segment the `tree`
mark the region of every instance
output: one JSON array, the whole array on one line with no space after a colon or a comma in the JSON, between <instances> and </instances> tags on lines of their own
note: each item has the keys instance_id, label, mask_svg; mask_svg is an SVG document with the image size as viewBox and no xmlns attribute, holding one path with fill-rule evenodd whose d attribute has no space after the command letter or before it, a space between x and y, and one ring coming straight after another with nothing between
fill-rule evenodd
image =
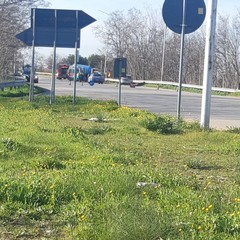
<instances>
[{"instance_id":1,"label":"tree","mask_svg":"<svg viewBox=\"0 0 240 240\"><path fill-rule=\"evenodd\" d=\"M161 60L164 29L164 25L156 14L154 20L152 14L145 15L138 10L134 8L128 11L126 15L124 12L117 11L111 14L108 20L104 22L104 26L101 30L97 28L97 37L101 38L104 43L105 43L108 54L109 54L115 57L126 57L128 64L128 73L131 74L134 79L147 79L156 77L160 78Z\"/></svg>"},{"instance_id":2,"label":"tree","mask_svg":"<svg viewBox=\"0 0 240 240\"><path fill-rule=\"evenodd\" d=\"M104 67L105 57L106 56L102 55L93 54L89 56L88 59L89 65L94 68L97 68L102 70Z\"/></svg>"},{"instance_id":3,"label":"tree","mask_svg":"<svg viewBox=\"0 0 240 240\"><path fill-rule=\"evenodd\" d=\"M15 38L15 35L24 29L30 21L30 11L31 7L46 6L47 2L43 0L6 0L0 2L0 29L1 27L0 36L1 45L0 52L0 79L2 79L8 74L14 71L15 65L15 59L18 59L19 49L24 46L22 43Z\"/></svg>"},{"instance_id":4,"label":"tree","mask_svg":"<svg viewBox=\"0 0 240 240\"><path fill-rule=\"evenodd\" d=\"M62 61L63 62L70 65L73 65L75 61L75 55L71 54L69 54L67 58L63 58ZM88 59L85 57L79 56L79 58L77 62L79 64L88 65Z\"/></svg>"},{"instance_id":5,"label":"tree","mask_svg":"<svg viewBox=\"0 0 240 240\"><path fill-rule=\"evenodd\" d=\"M116 11L112 13L111 12L110 16L107 21L104 22L104 27L100 26L99 26L95 28L96 32L96 37L101 38L104 43L108 48L115 56L122 57L124 56L128 47L128 37L131 32L132 28L132 27L125 16L123 12L124 11Z\"/></svg>"},{"instance_id":6,"label":"tree","mask_svg":"<svg viewBox=\"0 0 240 240\"><path fill-rule=\"evenodd\" d=\"M89 65L88 60L86 57L79 56L78 63L84 65Z\"/></svg>"},{"instance_id":7,"label":"tree","mask_svg":"<svg viewBox=\"0 0 240 240\"><path fill-rule=\"evenodd\" d=\"M69 54L65 61L67 64L71 65L75 64L74 63L75 56L73 54Z\"/></svg>"},{"instance_id":8,"label":"tree","mask_svg":"<svg viewBox=\"0 0 240 240\"><path fill-rule=\"evenodd\" d=\"M166 39L164 36L165 26L161 17L158 17L162 14L153 11L145 13L133 8L126 12L118 11L109 14L109 18L105 21L103 25L96 28L96 36L101 39L104 44L104 49L112 58L123 57L127 57L127 73L132 75L133 79L137 79L160 80L163 57L165 58L164 64L163 79L166 81L178 82L180 51L180 35L167 31ZM221 87L240 88L240 10L231 20L228 16L220 16L218 20L216 39L215 63L214 68L213 85L217 87ZM197 84L202 85L203 72L204 66L205 45L206 35L202 26L197 32L186 35L184 51L183 78L183 83ZM94 55L89 58L89 62L93 65L100 66L103 59ZM163 49L164 43L166 47Z\"/></svg>"}]
</instances>

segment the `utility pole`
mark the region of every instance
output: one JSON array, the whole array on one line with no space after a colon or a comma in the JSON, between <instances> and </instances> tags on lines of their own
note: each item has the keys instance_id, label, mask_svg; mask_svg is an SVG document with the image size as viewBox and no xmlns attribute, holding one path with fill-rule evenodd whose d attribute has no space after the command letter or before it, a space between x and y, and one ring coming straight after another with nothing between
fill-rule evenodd
<instances>
[{"instance_id":1,"label":"utility pole","mask_svg":"<svg viewBox=\"0 0 240 240\"><path fill-rule=\"evenodd\" d=\"M32 19L33 23L32 40L32 63L30 75L30 80L29 97L29 101L32 102L34 97L34 83L35 67L35 20L36 22L35 17L35 9L33 9Z\"/></svg>"},{"instance_id":2,"label":"utility pole","mask_svg":"<svg viewBox=\"0 0 240 240\"><path fill-rule=\"evenodd\" d=\"M215 37L216 24L217 6L217 0L208 0L207 17L206 35L205 54L204 64L203 83L202 103L201 112L201 127L207 129L209 128L210 118L211 95L212 82L213 68L214 59Z\"/></svg>"},{"instance_id":3,"label":"utility pole","mask_svg":"<svg viewBox=\"0 0 240 240\"><path fill-rule=\"evenodd\" d=\"M182 83L183 73L183 66L184 50L185 32L186 24L185 20L186 16L186 0L183 0L183 11L182 16L181 37L181 41L180 58L179 75L178 95L177 112L177 119L180 120L181 102Z\"/></svg>"}]
</instances>

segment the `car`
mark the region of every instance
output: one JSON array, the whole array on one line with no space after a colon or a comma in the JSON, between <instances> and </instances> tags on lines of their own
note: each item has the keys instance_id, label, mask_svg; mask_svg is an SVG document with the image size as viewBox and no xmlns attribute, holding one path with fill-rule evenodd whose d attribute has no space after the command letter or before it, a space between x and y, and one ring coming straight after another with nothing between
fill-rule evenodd
<instances>
[{"instance_id":1,"label":"car","mask_svg":"<svg viewBox=\"0 0 240 240\"><path fill-rule=\"evenodd\" d=\"M34 83L39 83L39 78L36 74L34 77Z\"/></svg>"},{"instance_id":2,"label":"car","mask_svg":"<svg viewBox=\"0 0 240 240\"><path fill-rule=\"evenodd\" d=\"M24 74L23 73L23 77L27 80L25 81L30 82L30 75ZM34 83L38 83L39 81L39 77L36 75L34 75Z\"/></svg>"},{"instance_id":3,"label":"car","mask_svg":"<svg viewBox=\"0 0 240 240\"><path fill-rule=\"evenodd\" d=\"M129 84L133 83L133 81L131 75L127 75L126 77L121 77L121 84L124 85L131 85Z\"/></svg>"},{"instance_id":4,"label":"car","mask_svg":"<svg viewBox=\"0 0 240 240\"><path fill-rule=\"evenodd\" d=\"M103 84L105 80L104 76L100 73L102 72L93 72L88 78L88 83L96 83Z\"/></svg>"},{"instance_id":5,"label":"car","mask_svg":"<svg viewBox=\"0 0 240 240\"><path fill-rule=\"evenodd\" d=\"M22 76L27 80L25 81L30 82L31 75L32 69L31 65L27 64L23 66L22 69ZM35 73L34 75L34 83L38 83L39 82L39 78Z\"/></svg>"}]
</instances>

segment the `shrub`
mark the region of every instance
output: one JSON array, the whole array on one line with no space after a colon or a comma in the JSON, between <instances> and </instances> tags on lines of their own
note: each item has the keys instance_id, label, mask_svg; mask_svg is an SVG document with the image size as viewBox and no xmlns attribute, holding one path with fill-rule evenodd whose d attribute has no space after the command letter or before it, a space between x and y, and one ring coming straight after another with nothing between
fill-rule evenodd
<instances>
[{"instance_id":1,"label":"shrub","mask_svg":"<svg viewBox=\"0 0 240 240\"><path fill-rule=\"evenodd\" d=\"M18 145L20 145L14 141L10 138L2 138L2 144L3 144L6 151L13 151L18 149Z\"/></svg>"},{"instance_id":2,"label":"shrub","mask_svg":"<svg viewBox=\"0 0 240 240\"><path fill-rule=\"evenodd\" d=\"M154 116L154 118L152 119L148 119L143 121L143 126L148 130L157 132L161 134L178 134L182 132L182 125L181 121L178 121L174 118L170 116Z\"/></svg>"}]
</instances>

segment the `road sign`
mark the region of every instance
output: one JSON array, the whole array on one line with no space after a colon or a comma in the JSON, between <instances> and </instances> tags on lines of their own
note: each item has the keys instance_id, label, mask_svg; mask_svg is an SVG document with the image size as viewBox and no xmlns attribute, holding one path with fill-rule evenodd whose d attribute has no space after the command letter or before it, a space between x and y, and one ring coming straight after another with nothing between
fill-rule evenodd
<instances>
[{"instance_id":1,"label":"road sign","mask_svg":"<svg viewBox=\"0 0 240 240\"><path fill-rule=\"evenodd\" d=\"M66 29L61 29L61 31L57 31L56 46L56 47L63 48L75 48L76 30L74 29L68 29L64 28ZM53 47L54 40L55 36L54 35L54 31L51 30L53 29L42 28L38 28L35 33L35 46L38 47ZM22 32L17 35L16 36L16 37L27 45L32 46L33 31L31 27ZM80 40L76 43L78 44L78 49L80 46ZM79 32L80 34L80 29Z\"/></svg>"},{"instance_id":2,"label":"road sign","mask_svg":"<svg viewBox=\"0 0 240 240\"><path fill-rule=\"evenodd\" d=\"M55 25L55 9L36 9L32 8L31 11L31 28L33 28L34 17L33 16L33 10L35 10L35 27L39 27L48 28L54 29Z\"/></svg>"},{"instance_id":3,"label":"road sign","mask_svg":"<svg viewBox=\"0 0 240 240\"><path fill-rule=\"evenodd\" d=\"M186 2L185 17L185 34L191 33L197 30L202 24L205 18L206 12L206 8L204 0L185 0ZM176 33L181 34L182 30L183 10L183 0L165 0L164 4L163 5L162 12L163 18L168 28L172 30L172 31Z\"/></svg>"},{"instance_id":4,"label":"road sign","mask_svg":"<svg viewBox=\"0 0 240 240\"><path fill-rule=\"evenodd\" d=\"M69 48L74 48L76 40L78 40L77 43L77 47L80 48L80 30L86 26L92 23L96 20L84 12L77 10L65 10L45 9L41 9L35 8L35 34L34 45L37 47L53 47L54 41L56 41L56 47ZM16 37L30 47L32 45L33 35L33 18L33 10L32 8L31 24L31 28L27 29L20 33L16 35ZM55 12L56 14L56 20L55 17ZM56 39L55 38L55 32L56 34ZM56 26L54 25L56 21ZM76 39L76 34L78 38Z\"/></svg>"},{"instance_id":5,"label":"road sign","mask_svg":"<svg viewBox=\"0 0 240 240\"><path fill-rule=\"evenodd\" d=\"M57 23L57 27L58 29L71 28L75 29L77 24L77 28L81 29L92 23L96 21L97 20L93 18L84 12L80 10L64 10L46 9L36 8L35 11L35 27L38 28L38 27L43 28L49 28L54 29L55 25L55 12L56 10ZM33 28L33 10L32 8L31 17L31 28ZM78 19L78 22L75 20ZM76 17L78 14L77 19Z\"/></svg>"},{"instance_id":6,"label":"road sign","mask_svg":"<svg viewBox=\"0 0 240 240\"><path fill-rule=\"evenodd\" d=\"M114 63L114 78L126 77L126 73L127 63L126 58L115 58Z\"/></svg>"},{"instance_id":7,"label":"road sign","mask_svg":"<svg viewBox=\"0 0 240 240\"><path fill-rule=\"evenodd\" d=\"M94 86L94 81L92 79L90 82L89 80L89 85L92 86Z\"/></svg>"}]
</instances>

